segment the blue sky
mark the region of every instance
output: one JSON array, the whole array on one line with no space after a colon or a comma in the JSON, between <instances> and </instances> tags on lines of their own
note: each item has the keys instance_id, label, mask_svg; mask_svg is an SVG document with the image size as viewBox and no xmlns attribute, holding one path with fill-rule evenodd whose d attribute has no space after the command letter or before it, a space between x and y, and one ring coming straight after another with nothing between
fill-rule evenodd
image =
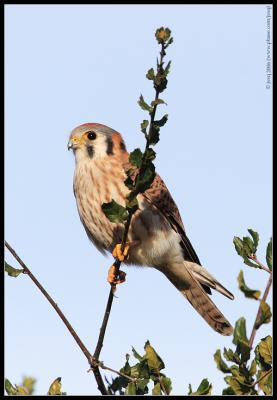
<instances>
[{"instance_id":1,"label":"blue sky","mask_svg":"<svg viewBox=\"0 0 277 400\"><path fill-rule=\"evenodd\" d=\"M233 302L215 293L212 298L232 323L242 316L246 316L250 335L258 305L256 301L245 299L237 287L237 274L243 269L247 284L252 288L264 290L267 280L267 273L244 266L235 252L232 242L234 236L244 236L251 227L261 234L259 255L264 262L266 246L272 232L272 92L266 86L266 5L5 5L5 12L5 236L62 309L89 349L94 350L109 290L106 278L113 257L104 258L88 240L79 219L72 190L74 158L66 149L69 132L77 125L87 122L103 123L121 132L129 150L144 144L143 135L139 133L139 123L147 116L136 104L141 92L147 100L152 100L154 90L144 74L155 64L158 47L154 37L155 29L163 25L171 28L174 39L167 56L172 62L168 88L162 96L168 104L159 114L169 113L169 121L161 132L161 139L157 147L156 168L165 181L179 208L189 237L204 266L236 296ZM205 376L213 383L213 394L219 394L225 385L222 373L216 369L213 356L216 349L231 346L232 339L220 336L209 327L162 274L155 270L128 268L126 284L119 286L100 359L107 365L119 370L133 345L140 352L148 338L166 363L165 373L173 380L173 394L186 394L189 382L195 389ZM15 279L6 276L5 291L5 374L13 383L19 383L23 374L37 377L37 395L46 393L51 381L61 375L64 390L69 394L98 394L93 375L87 373L87 361L54 311L26 276ZM260 328L257 339L271 333L271 325ZM8 252L5 260L17 266Z\"/></svg>"}]
</instances>

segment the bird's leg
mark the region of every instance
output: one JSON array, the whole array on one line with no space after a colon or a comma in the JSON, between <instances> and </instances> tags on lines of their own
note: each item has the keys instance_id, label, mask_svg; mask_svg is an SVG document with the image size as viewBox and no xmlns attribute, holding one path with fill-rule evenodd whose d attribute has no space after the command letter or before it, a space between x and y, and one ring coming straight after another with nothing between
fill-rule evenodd
<instances>
[{"instance_id":1,"label":"bird's leg","mask_svg":"<svg viewBox=\"0 0 277 400\"><path fill-rule=\"evenodd\" d=\"M121 244L116 244L116 245L113 250L112 254L114 258L116 258L121 261L121 262L125 260L125 259L128 255L129 249L131 244L127 243L126 244L123 251L121 249Z\"/></svg>"},{"instance_id":2,"label":"bird's leg","mask_svg":"<svg viewBox=\"0 0 277 400\"><path fill-rule=\"evenodd\" d=\"M126 273L123 271L119 271L118 273L118 277L117 279L116 272L116 266L113 264L109 269L108 273L108 277L107 279L108 281L112 286L115 290L115 287L116 285L124 282L125 281Z\"/></svg>"},{"instance_id":3,"label":"bird's leg","mask_svg":"<svg viewBox=\"0 0 277 400\"><path fill-rule=\"evenodd\" d=\"M107 277L108 282L112 285L113 289L115 290L116 285L124 282L126 278L126 273L123 271L118 270L118 276L116 276L116 272L115 274L116 268L114 264L109 268L108 275L108 279ZM121 244L117 244L114 248L112 253L113 257L118 259L119 261L123 262L128 256L128 254L130 247L139 243L139 241L133 241L126 243L126 244L123 251L121 249Z\"/></svg>"}]
</instances>

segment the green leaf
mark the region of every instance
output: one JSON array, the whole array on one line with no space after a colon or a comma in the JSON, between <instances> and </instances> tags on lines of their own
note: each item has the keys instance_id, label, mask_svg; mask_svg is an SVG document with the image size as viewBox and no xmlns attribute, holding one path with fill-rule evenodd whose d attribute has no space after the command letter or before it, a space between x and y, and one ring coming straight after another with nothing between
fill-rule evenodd
<instances>
[{"instance_id":1,"label":"green leaf","mask_svg":"<svg viewBox=\"0 0 277 400\"><path fill-rule=\"evenodd\" d=\"M61 395L61 377L59 377L55 379L50 386L47 394L50 395Z\"/></svg>"},{"instance_id":2,"label":"green leaf","mask_svg":"<svg viewBox=\"0 0 277 400\"><path fill-rule=\"evenodd\" d=\"M143 154L139 148L136 149L130 153L129 158L130 163L135 166L138 167L140 167Z\"/></svg>"},{"instance_id":3,"label":"green leaf","mask_svg":"<svg viewBox=\"0 0 277 400\"><path fill-rule=\"evenodd\" d=\"M137 190L139 193L143 193L150 187L152 183L155 178L155 167L153 163L151 162L149 162L140 172L139 178L137 184Z\"/></svg>"},{"instance_id":4,"label":"green leaf","mask_svg":"<svg viewBox=\"0 0 277 400\"><path fill-rule=\"evenodd\" d=\"M199 394L200 395L211 395L212 386L213 385L208 382L208 379L203 379L198 388L197 391Z\"/></svg>"},{"instance_id":5,"label":"green leaf","mask_svg":"<svg viewBox=\"0 0 277 400\"><path fill-rule=\"evenodd\" d=\"M149 121L147 120L143 120L141 124L140 123L141 129L141 130L145 135L147 134L146 130L149 124Z\"/></svg>"},{"instance_id":6,"label":"green leaf","mask_svg":"<svg viewBox=\"0 0 277 400\"><path fill-rule=\"evenodd\" d=\"M17 391L16 389L11 383L8 379L5 379L5 390L8 395L17 395Z\"/></svg>"},{"instance_id":7,"label":"green leaf","mask_svg":"<svg viewBox=\"0 0 277 400\"><path fill-rule=\"evenodd\" d=\"M141 379L137 381L137 385L138 389L145 392L146 394L148 391L148 387L146 393L145 390L149 382L149 378L147 379Z\"/></svg>"},{"instance_id":8,"label":"green leaf","mask_svg":"<svg viewBox=\"0 0 277 400\"><path fill-rule=\"evenodd\" d=\"M134 378L149 379L150 375L150 373L147 362L146 360L142 360L142 361L138 363L131 367L131 369L130 376Z\"/></svg>"},{"instance_id":9,"label":"green leaf","mask_svg":"<svg viewBox=\"0 0 277 400\"><path fill-rule=\"evenodd\" d=\"M151 106L160 105L158 104L163 104L167 105L167 104L164 100L160 99L156 99L158 100L155 100L151 102Z\"/></svg>"},{"instance_id":10,"label":"green leaf","mask_svg":"<svg viewBox=\"0 0 277 400\"><path fill-rule=\"evenodd\" d=\"M237 345L237 349L236 352L241 355L241 363L243 363L249 360L250 356L250 351L249 342L246 333L246 321L244 317L242 317L236 322L235 326L233 338L233 343Z\"/></svg>"},{"instance_id":11,"label":"green leaf","mask_svg":"<svg viewBox=\"0 0 277 400\"><path fill-rule=\"evenodd\" d=\"M207 378L206 380L206 378L202 380L196 391L197 392L192 392L192 388L190 384L189 387L189 393L187 394L194 396L211 395L212 388L212 384L209 383Z\"/></svg>"},{"instance_id":12,"label":"green leaf","mask_svg":"<svg viewBox=\"0 0 277 400\"><path fill-rule=\"evenodd\" d=\"M126 199L126 206L128 210L132 210L134 213L139 207L137 198L132 196L128 195Z\"/></svg>"},{"instance_id":13,"label":"green leaf","mask_svg":"<svg viewBox=\"0 0 277 400\"><path fill-rule=\"evenodd\" d=\"M152 107L149 106L144 100L143 96L141 94L140 97L138 101L139 106L144 110L148 111L150 114L152 111Z\"/></svg>"},{"instance_id":14,"label":"green leaf","mask_svg":"<svg viewBox=\"0 0 277 400\"><path fill-rule=\"evenodd\" d=\"M22 386L23 386L27 389L29 394L32 395L34 391L34 388L36 381L37 380L31 377L23 377L23 381Z\"/></svg>"},{"instance_id":15,"label":"green leaf","mask_svg":"<svg viewBox=\"0 0 277 400\"><path fill-rule=\"evenodd\" d=\"M149 144L154 145L157 143L158 143L159 139L159 130L160 128L156 125L152 124L151 127L149 134Z\"/></svg>"},{"instance_id":16,"label":"green leaf","mask_svg":"<svg viewBox=\"0 0 277 400\"><path fill-rule=\"evenodd\" d=\"M164 126L168 119L168 114L166 114L159 120L157 120L153 122L154 125L159 127Z\"/></svg>"},{"instance_id":17,"label":"green leaf","mask_svg":"<svg viewBox=\"0 0 277 400\"><path fill-rule=\"evenodd\" d=\"M122 223L127 220L129 214L125 207L122 206L113 200L111 202L102 204L102 209L106 216L111 222L118 223Z\"/></svg>"},{"instance_id":18,"label":"green leaf","mask_svg":"<svg viewBox=\"0 0 277 400\"><path fill-rule=\"evenodd\" d=\"M214 355L214 359L217 365L217 368L224 373L226 373L230 372L230 368L227 365L223 360L221 356L221 352L219 348L215 353Z\"/></svg>"},{"instance_id":19,"label":"green leaf","mask_svg":"<svg viewBox=\"0 0 277 400\"><path fill-rule=\"evenodd\" d=\"M162 394L161 389L160 383L158 381L154 386L154 388L152 390L152 395L160 395Z\"/></svg>"},{"instance_id":20,"label":"green leaf","mask_svg":"<svg viewBox=\"0 0 277 400\"><path fill-rule=\"evenodd\" d=\"M167 76L168 75L170 71L171 61L169 61L166 66L164 70L164 75Z\"/></svg>"},{"instance_id":21,"label":"green leaf","mask_svg":"<svg viewBox=\"0 0 277 400\"><path fill-rule=\"evenodd\" d=\"M235 395L240 395L247 394L251 391L251 387L248 386L242 383L236 378L232 376L226 376L224 379L229 386L230 384L230 386L233 391Z\"/></svg>"},{"instance_id":22,"label":"green leaf","mask_svg":"<svg viewBox=\"0 0 277 400\"><path fill-rule=\"evenodd\" d=\"M253 231L252 229L248 229L248 231L252 237L253 238L254 246L254 253L255 255L258 246L259 240L259 236L258 232Z\"/></svg>"},{"instance_id":23,"label":"green leaf","mask_svg":"<svg viewBox=\"0 0 277 400\"><path fill-rule=\"evenodd\" d=\"M247 336L246 333L246 321L244 317L241 317L240 319L236 321L233 338L233 342L236 346L237 345L241 342L248 342Z\"/></svg>"},{"instance_id":24,"label":"green leaf","mask_svg":"<svg viewBox=\"0 0 277 400\"><path fill-rule=\"evenodd\" d=\"M134 188L134 180L129 176L125 179L124 183L127 188L131 190L135 189Z\"/></svg>"},{"instance_id":25,"label":"green leaf","mask_svg":"<svg viewBox=\"0 0 277 400\"><path fill-rule=\"evenodd\" d=\"M164 74L160 72L158 72L154 80L154 88L160 93L162 92L166 89L168 80Z\"/></svg>"},{"instance_id":26,"label":"green leaf","mask_svg":"<svg viewBox=\"0 0 277 400\"><path fill-rule=\"evenodd\" d=\"M227 395L225 396L231 395L235 395L235 393L231 387L230 386L228 387L223 389L222 394L223 395Z\"/></svg>"},{"instance_id":27,"label":"green leaf","mask_svg":"<svg viewBox=\"0 0 277 400\"><path fill-rule=\"evenodd\" d=\"M250 358L250 354L251 350L248 342L242 341L242 343L241 341L237 347L237 351L240 355L241 353L241 363L243 363L247 362Z\"/></svg>"},{"instance_id":28,"label":"green leaf","mask_svg":"<svg viewBox=\"0 0 277 400\"><path fill-rule=\"evenodd\" d=\"M167 394L171 394L170 393L172 390L172 384L171 379L165 376L161 376L160 379L162 383L164 388L165 388Z\"/></svg>"},{"instance_id":29,"label":"green leaf","mask_svg":"<svg viewBox=\"0 0 277 400\"><path fill-rule=\"evenodd\" d=\"M267 303L262 300L260 304L261 310L259 317L255 323L255 328L258 329L263 324L269 323L271 321L271 317L272 315L270 307Z\"/></svg>"},{"instance_id":30,"label":"green leaf","mask_svg":"<svg viewBox=\"0 0 277 400\"><path fill-rule=\"evenodd\" d=\"M256 374L257 368L257 364L255 360L256 359L254 359L251 364L249 371L249 374L252 376Z\"/></svg>"},{"instance_id":31,"label":"green leaf","mask_svg":"<svg viewBox=\"0 0 277 400\"><path fill-rule=\"evenodd\" d=\"M188 395L191 395L192 393L192 387L190 383L188 386L189 392L188 390Z\"/></svg>"},{"instance_id":32,"label":"green leaf","mask_svg":"<svg viewBox=\"0 0 277 400\"><path fill-rule=\"evenodd\" d=\"M249 260L249 256L250 256L256 252L256 250L255 243L258 243L258 237L255 235L259 235L257 233L251 230L248 231L251 231L255 239L255 242L249 237L244 237L242 241L239 237L234 237L233 242L235 246L237 252L243 259L245 264L251 267L258 268L259 268L259 265Z\"/></svg>"},{"instance_id":33,"label":"green leaf","mask_svg":"<svg viewBox=\"0 0 277 400\"><path fill-rule=\"evenodd\" d=\"M230 369L231 371L232 376L233 376L241 383L245 383L245 377L238 366L236 365L232 365Z\"/></svg>"},{"instance_id":34,"label":"green leaf","mask_svg":"<svg viewBox=\"0 0 277 400\"><path fill-rule=\"evenodd\" d=\"M229 361L235 362L237 364L241 364L241 360L239 356L236 352L234 353L232 349L228 349L228 351L224 346L224 352L223 354L226 360Z\"/></svg>"},{"instance_id":35,"label":"green leaf","mask_svg":"<svg viewBox=\"0 0 277 400\"><path fill-rule=\"evenodd\" d=\"M145 158L147 161L151 161L155 159L156 157L156 153L152 148L148 148L145 153Z\"/></svg>"},{"instance_id":36,"label":"green leaf","mask_svg":"<svg viewBox=\"0 0 277 400\"><path fill-rule=\"evenodd\" d=\"M149 382L149 379L140 379L142 380L138 380L136 384L137 386L137 390L138 388L137 392L138 396L140 394L147 394L148 392L148 388L147 386Z\"/></svg>"},{"instance_id":37,"label":"green leaf","mask_svg":"<svg viewBox=\"0 0 277 400\"><path fill-rule=\"evenodd\" d=\"M268 244L266 254L266 258L267 264L269 269L272 270L272 238L271 238Z\"/></svg>"},{"instance_id":38,"label":"green leaf","mask_svg":"<svg viewBox=\"0 0 277 400\"><path fill-rule=\"evenodd\" d=\"M162 28L157 29L155 35L156 38L159 44L163 44L170 40L171 30L168 28L160 27Z\"/></svg>"},{"instance_id":39,"label":"green leaf","mask_svg":"<svg viewBox=\"0 0 277 400\"><path fill-rule=\"evenodd\" d=\"M239 286L239 289L244 293L245 297L257 300L259 299L261 292L258 290L254 290L249 288L246 284L244 279L244 275L242 270L241 270L237 278Z\"/></svg>"},{"instance_id":40,"label":"green leaf","mask_svg":"<svg viewBox=\"0 0 277 400\"><path fill-rule=\"evenodd\" d=\"M148 340L145 344L144 348L145 350L145 354L143 358L148 361L147 362L148 366L151 371L159 372L160 370L165 368L164 362L156 352L152 346L151 346L149 341Z\"/></svg>"},{"instance_id":41,"label":"green leaf","mask_svg":"<svg viewBox=\"0 0 277 400\"><path fill-rule=\"evenodd\" d=\"M17 395L22 396L22 395L24 396L28 396L30 395L27 389L28 388L26 388L23 386L17 386L16 384Z\"/></svg>"},{"instance_id":42,"label":"green leaf","mask_svg":"<svg viewBox=\"0 0 277 400\"><path fill-rule=\"evenodd\" d=\"M12 277L16 277L20 274L24 272L24 269L16 269L14 268L6 262L5 263L5 270L8 274L8 275Z\"/></svg>"},{"instance_id":43,"label":"green leaf","mask_svg":"<svg viewBox=\"0 0 277 400\"><path fill-rule=\"evenodd\" d=\"M129 168L126 172L126 173L128 177L133 177L134 179L134 175L136 174L137 171L137 168L133 167Z\"/></svg>"},{"instance_id":44,"label":"green leaf","mask_svg":"<svg viewBox=\"0 0 277 400\"><path fill-rule=\"evenodd\" d=\"M140 364L138 363L133 366L131 366L129 374L132 378L139 378L140 376Z\"/></svg>"},{"instance_id":45,"label":"green leaf","mask_svg":"<svg viewBox=\"0 0 277 400\"><path fill-rule=\"evenodd\" d=\"M146 78L150 80L154 80L155 76L154 69L152 68L150 69L149 69L146 75Z\"/></svg>"},{"instance_id":46,"label":"green leaf","mask_svg":"<svg viewBox=\"0 0 277 400\"><path fill-rule=\"evenodd\" d=\"M260 268L259 265L255 263L250 261L247 257L246 255L243 256L244 262L245 264L251 267L256 268Z\"/></svg>"},{"instance_id":47,"label":"green leaf","mask_svg":"<svg viewBox=\"0 0 277 400\"><path fill-rule=\"evenodd\" d=\"M139 354L135 349L136 348L132 347L132 350L134 357L140 361L144 360L142 359L144 358L140 355Z\"/></svg>"},{"instance_id":48,"label":"green leaf","mask_svg":"<svg viewBox=\"0 0 277 400\"><path fill-rule=\"evenodd\" d=\"M263 365L264 363L268 365L271 365L272 363L272 338L269 334L268 336L262 339L256 347L255 351L256 355L256 360L258 363Z\"/></svg>"},{"instance_id":49,"label":"green leaf","mask_svg":"<svg viewBox=\"0 0 277 400\"><path fill-rule=\"evenodd\" d=\"M243 254L243 241L238 237L234 237L233 242L236 250L238 254L238 255L242 256Z\"/></svg>"},{"instance_id":50,"label":"green leaf","mask_svg":"<svg viewBox=\"0 0 277 400\"><path fill-rule=\"evenodd\" d=\"M269 372L265 371L259 370L257 377L258 380L261 379L258 383L259 389L263 391L265 395L272 395L272 370L268 375L267 373ZM261 377L266 376L263 378Z\"/></svg>"},{"instance_id":51,"label":"green leaf","mask_svg":"<svg viewBox=\"0 0 277 400\"><path fill-rule=\"evenodd\" d=\"M109 384L109 387L112 392L117 392L117 391L121 392L123 388L126 388L127 384L128 386L129 381L128 379L120 376L113 379L113 380L111 384Z\"/></svg>"},{"instance_id":52,"label":"green leaf","mask_svg":"<svg viewBox=\"0 0 277 400\"><path fill-rule=\"evenodd\" d=\"M127 395L136 395L136 386L134 382L129 382L127 386L124 394Z\"/></svg>"},{"instance_id":53,"label":"green leaf","mask_svg":"<svg viewBox=\"0 0 277 400\"><path fill-rule=\"evenodd\" d=\"M250 237L246 236L247 237L243 237L243 248L246 256L249 256L255 253L255 248L254 243L251 239Z\"/></svg>"},{"instance_id":54,"label":"green leaf","mask_svg":"<svg viewBox=\"0 0 277 400\"><path fill-rule=\"evenodd\" d=\"M127 353L126 357L126 361L124 367L120 369L120 372L125 373L123 374L130 375L131 373L131 368L129 362L129 356Z\"/></svg>"}]
</instances>

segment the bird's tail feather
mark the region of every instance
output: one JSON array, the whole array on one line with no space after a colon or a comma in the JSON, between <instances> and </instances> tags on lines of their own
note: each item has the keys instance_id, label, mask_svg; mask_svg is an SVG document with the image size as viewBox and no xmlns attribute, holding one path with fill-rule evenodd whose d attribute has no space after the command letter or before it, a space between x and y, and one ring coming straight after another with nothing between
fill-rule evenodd
<instances>
[{"instance_id":1,"label":"bird's tail feather","mask_svg":"<svg viewBox=\"0 0 277 400\"><path fill-rule=\"evenodd\" d=\"M197 281L215 290L232 300L234 299L234 295L229 291L219 282L207 271L204 267L192 262L188 262L186 261L187 268L192 272L194 277L198 280Z\"/></svg>"},{"instance_id":2,"label":"bird's tail feather","mask_svg":"<svg viewBox=\"0 0 277 400\"><path fill-rule=\"evenodd\" d=\"M188 264L190 263L184 261L183 265L179 264L167 268L163 271L167 277L175 286L187 299L196 310L214 330L223 335L232 335L233 329L230 323L216 306L205 291L194 275L190 270Z\"/></svg>"}]
</instances>

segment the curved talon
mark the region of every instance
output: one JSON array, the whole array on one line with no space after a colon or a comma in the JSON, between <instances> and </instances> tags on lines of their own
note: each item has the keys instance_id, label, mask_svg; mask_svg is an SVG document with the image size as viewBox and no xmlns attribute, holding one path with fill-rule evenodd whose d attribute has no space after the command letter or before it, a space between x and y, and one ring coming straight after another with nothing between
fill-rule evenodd
<instances>
[{"instance_id":1,"label":"curved talon","mask_svg":"<svg viewBox=\"0 0 277 400\"><path fill-rule=\"evenodd\" d=\"M123 261L127 258L130 246L127 244L126 244L124 249L122 253L121 248L121 244L116 244L116 245L113 250L112 255L116 258L122 262Z\"/></svg>"},{"instance_id":2,"label":"curved talon","mask_svg":"<svg viewBox=\"0 0 277 400\"><path fill-rule=\"evenodd\" d=\"M123 271L119 271L118 274L118 279L115 272L116 268L114 264L109 268L108 275L107 281L108 279L108 281L115 290L116 285L119 284L123 283L126 279L126 273Z\"/></svg>"}]
</instances>

